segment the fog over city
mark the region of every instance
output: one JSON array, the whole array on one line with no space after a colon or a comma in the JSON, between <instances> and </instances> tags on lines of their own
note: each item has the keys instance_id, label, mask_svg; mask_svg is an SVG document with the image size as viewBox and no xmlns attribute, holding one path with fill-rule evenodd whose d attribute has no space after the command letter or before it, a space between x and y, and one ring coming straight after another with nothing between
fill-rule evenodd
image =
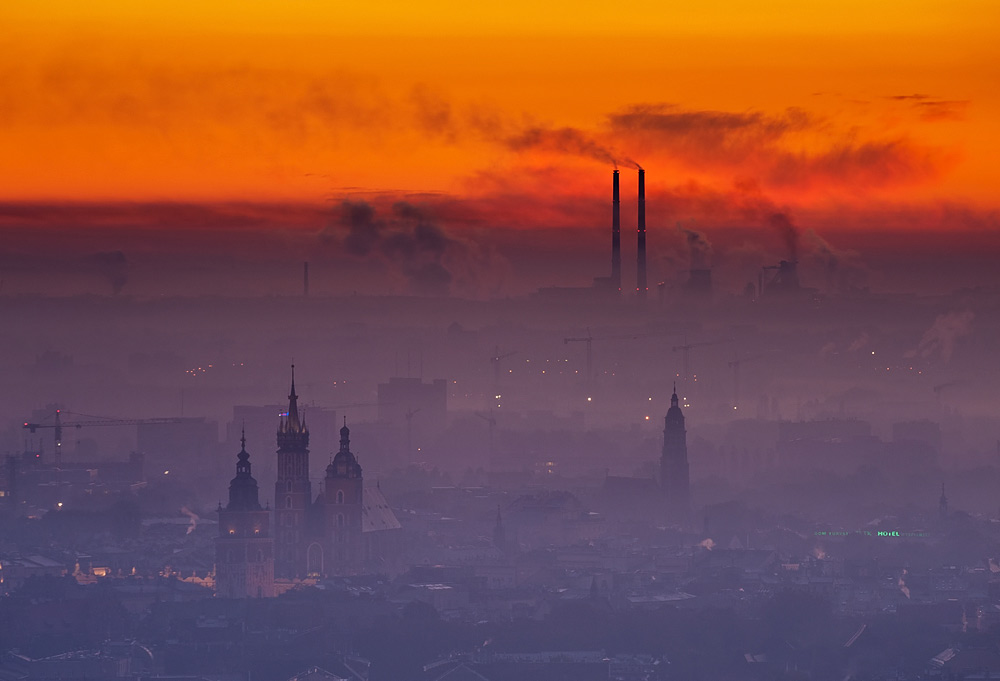
<instances>
[{"instance_id":1,"label":"fog over city","mask_svg":"<svg viewBox=\"0 0 1000 681\"><path fill-rule=\"evenodd\" d=\"M996 11L969 0L947 7L920 0L906 12L846 2L766 9L728 0L687 8L514 3L503 10L435 2L339 7L313 1L132 6L101 0L86 8L48 1L0 10L14 58L0 68L0 456L0 678L13 680L404 681L716 681L875 681L1000 679L1000 223L997 188Z\"/></svg>"}]
</instances>

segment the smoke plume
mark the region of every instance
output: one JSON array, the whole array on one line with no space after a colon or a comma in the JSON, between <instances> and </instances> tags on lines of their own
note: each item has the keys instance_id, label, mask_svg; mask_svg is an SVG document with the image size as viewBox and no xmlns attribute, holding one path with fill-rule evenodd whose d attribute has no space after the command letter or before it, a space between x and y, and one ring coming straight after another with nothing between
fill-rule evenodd
<instances>
[{"instance_id":1,"label":"smoke plume","mask_svg":"<svg viewBox=\"0 0 1000 681\"><path fill-rule=\"evenodd\" d=\"M781 238L787 250L789 259L794 261L798 259L798 245L800 233L799 228L794 225L785 213L775 213L770 216L769 221L770 226L774 229Z\"/></svg>"},{"instance_id":2,"label":"smoke plume","mask_svg":"<svg viewBox=\"0 0 1000 681\"><path fill-rule=\"evenodd\" d=\"M127 267L127 260L125 254L119 250L116 251L96 253L89 257L89 261L97 266L102 275L108 280L114 294L119 294L126 284L128 280Z\"/></svg>"},{"instance_id":3,"label":"smoke plume","mask_svg":"<svg viewBox=\"0 0 1000 681\"><path fill-rule=\"evenodd\" d=\"M932 325L924 334L918 346L914 349L905 353L906 357L920 356L927 358L938 352L945 363L949 362L954 351L956 342L961 338L970 334L972 330L972 325L975 315L970 309L962 311L955 311L938 316Z\"/></svg>"},{"instance_id":4,"label":"smoke plume","mask_svg":"<svg viewBox=\"0 0 1000 681\"><path fill-rule=\"evenodd\" d=\"M183 514L188 516L190 519L190 523L187 528L186 533L189 536L196 528L198 523L199 517L196 513L193 512L184 505L180 510Z\"/></svg>"},{"instance_id":5,"label":"smoke plume","mask_svg":"<svg viewBox=\"0 0 1000 681\"><path fill-rule=\"evenodd\" d=\"M704 233L685 227L679 222L676 228L685 238L688 249L691 269L702 269L706 267L712 251L711 245Z\"/></svg>"}]
</instances>

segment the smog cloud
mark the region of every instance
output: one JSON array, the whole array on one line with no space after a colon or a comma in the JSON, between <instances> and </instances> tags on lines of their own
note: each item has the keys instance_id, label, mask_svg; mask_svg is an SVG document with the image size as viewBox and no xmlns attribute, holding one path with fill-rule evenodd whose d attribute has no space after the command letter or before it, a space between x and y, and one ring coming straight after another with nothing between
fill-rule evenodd
<instances>
[{"instance_id":1,"label":"smog cloud","mask_svg":"<svg viewBox=\"0 0 1000 681\"><path fill-rule=\"evenodd\" d=\"M962 310L939 315L931 326L924 334L916 348L905 353L906 357L920 357L927 358L937 354L946 363L950 362L958 340L972 333L972 325L975 315L971 310Z\"/></svg>"}]
</instances>

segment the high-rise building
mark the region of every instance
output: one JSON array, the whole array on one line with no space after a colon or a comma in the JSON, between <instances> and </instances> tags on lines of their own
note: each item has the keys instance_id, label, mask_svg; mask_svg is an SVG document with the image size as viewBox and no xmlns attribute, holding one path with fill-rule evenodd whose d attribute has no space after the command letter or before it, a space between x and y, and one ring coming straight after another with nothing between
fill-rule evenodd
<instances>
[{"instance_id":1,"label":"high-rise building","mask_svg":"<svg viewBox=\"0 0 1000 681\"><path fill-rule=\"evenodd\" d=\"M671 399L671 405L665 417L663 445L660 464L661 488L664 494L669 520L681 521L688 517L690 509L690 474L687 454L685 420L679 404L675 386Z\"/></svg>"},{"instance_id":2,"label":"high-rise building","mask_svg":"<svg viewBox=\"0 0 1000 681\"><path fill-rule=\"evenodd\" d=\"M270 510L260 507L257 481L252 477L249 456L246 450L246 441L243 437L236 467L236 475L230 483L228 505L219 507L219 535L216 541L216 591L221 598L274 597L274 547L270 532Z\"/></svg>"}]
</instances>

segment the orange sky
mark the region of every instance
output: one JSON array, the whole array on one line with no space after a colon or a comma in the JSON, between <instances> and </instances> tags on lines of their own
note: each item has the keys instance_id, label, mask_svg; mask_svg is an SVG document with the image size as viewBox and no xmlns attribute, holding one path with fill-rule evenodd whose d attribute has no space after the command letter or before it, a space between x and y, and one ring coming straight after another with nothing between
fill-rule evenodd
<instances>
[{"instance_id":1,"label":"orange sky","mask_svg":"<svg viewBox=\"0 0 1000 681\"><path fill-rule=\"evenodd\" d=\"M700 1L683 7L661 2L506 2L487 5L449 0L426 2L333 3L328 0L178 1L162 2L40 0L2 4L4 60L0 64L0 201L270 201L323 202L372 193L431 192L469 200L494 197L606 195L610 165L601 155L635 159L649 169L650 191L752 195L806 211L948 202L986 211L997 209L1000 102L1000 8L986 0L884 2Z\"/></svg>"}]
</instances>

